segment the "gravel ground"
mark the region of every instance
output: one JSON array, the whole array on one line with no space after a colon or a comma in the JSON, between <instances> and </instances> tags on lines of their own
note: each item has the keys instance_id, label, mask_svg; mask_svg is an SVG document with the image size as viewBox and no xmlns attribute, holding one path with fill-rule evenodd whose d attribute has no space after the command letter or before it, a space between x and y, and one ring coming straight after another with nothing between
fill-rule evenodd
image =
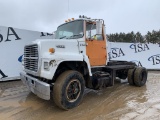
<instances>
[{"instance_id":1,"label":"gravel ground","mask_svg":"<svg viewBox=\"0 0 160 120\"><path fill-rule=\"evenodd\" d=\"M21 81L0 82L0 120L54 120L111 120L127 120L131 119L136 120L160 120L160 71L152 71L154 72L149 72L148 76L148 80L145 86L141 87L130 86L128 83L124 82L117 81L113 87L106 88L102 90L96 91L86 89L85 95L81 104L77 107L68 111L61 110L56 106L52 100L48 101L43 100L39 98L33 94L23 85Z\"/></svg>"}]
</instances>

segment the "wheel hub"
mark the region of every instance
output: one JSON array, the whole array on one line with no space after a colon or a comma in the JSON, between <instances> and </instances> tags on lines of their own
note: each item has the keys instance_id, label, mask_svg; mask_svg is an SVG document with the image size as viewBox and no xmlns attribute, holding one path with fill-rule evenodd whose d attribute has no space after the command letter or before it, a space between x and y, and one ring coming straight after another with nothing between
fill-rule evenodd
<instances>
[{"instance_id":1,"label":"wheel hub","mask_svg":"<svg viewBox=\"0 0 160 120\"><path fill-rule=\"evenodd\" d=\"M67 98L69 101L69 102L73 102L77 100L81 92L81 86L79 80L75 79L76 80L71 80L67 86L66 90L66 94Z\"/></svg>"}]
</instances>

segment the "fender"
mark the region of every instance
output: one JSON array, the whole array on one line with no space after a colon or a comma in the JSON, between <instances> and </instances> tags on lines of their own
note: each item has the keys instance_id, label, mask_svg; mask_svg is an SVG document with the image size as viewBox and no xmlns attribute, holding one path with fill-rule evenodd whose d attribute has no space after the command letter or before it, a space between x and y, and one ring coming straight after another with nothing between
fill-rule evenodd
<instances>
[{"instance_id":1,"label":"fender","mask_svg":"<svg viewBox=\"0 0 160 120\"><path fill-rule=\"evenodd\" d=\"M59 54L60 55L54 55L54 57L50 58L42 58L42 66L40 72L41 70L40 76L49 80L53 80L52 79L58 67L61 63L67 61L65 62L70 61L81 61L79 62L85 61L87 65L89 71L89 75L92 76L91 69L88 57L86 56L81 55L83 54L73 54L75 55L70 54L64 55L63 53L63 56ZM49 70L45 70L43 66L44 66L44 62L48 62L49 64Z\"/></svg>"},{"instance_id":2,"label":"fender","mask_svg":"<svg viewBox=\"0 0 160 120\"><path fill-rule=\"evenodd\" d=\"M45 78L49 80L53 80L52 79L58 67L62 62L69 61L83 61L83 56L80 54L62 54L64 53L60 54L50 55L51 56L47 58L45 57L42 58L42 65L40 69L41 69L40 77ZM48 62L49 64L49 70L45 70L44 67L44 62Z\"/></svg>"}]
</instances>

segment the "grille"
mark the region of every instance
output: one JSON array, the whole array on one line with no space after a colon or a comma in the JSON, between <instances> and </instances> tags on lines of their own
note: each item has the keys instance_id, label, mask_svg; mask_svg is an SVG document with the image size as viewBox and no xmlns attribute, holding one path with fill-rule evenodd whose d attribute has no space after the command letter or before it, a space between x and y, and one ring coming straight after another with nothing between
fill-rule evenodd
<instances>
[{"instance_id":1,"label":"grille","mask_svg":"<svg viewBox=\"0 0 160 120\"><path fill-rule=\"evenodd\" d=\"M32 71L37 72L38 70L38 45L36 44L32 45L25 46L24 51L24 68Z\"/></svg>"}]
</instances>

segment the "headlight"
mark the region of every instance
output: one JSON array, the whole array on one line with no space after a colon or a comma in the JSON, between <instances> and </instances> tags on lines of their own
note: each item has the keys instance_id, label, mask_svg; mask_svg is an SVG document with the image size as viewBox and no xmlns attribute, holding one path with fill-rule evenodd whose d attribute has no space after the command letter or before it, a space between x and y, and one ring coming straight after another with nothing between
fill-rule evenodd
<instances>
[{"instance_id":1,"label":"headlight","mask_svg":"<svg viewBox=\"0 0 160 120\"><path fill-rule=\"evenodd\" d=\"M49 62L44 62L44 68L45 70L49 70Z\"/></svg>"}]
</instances>

